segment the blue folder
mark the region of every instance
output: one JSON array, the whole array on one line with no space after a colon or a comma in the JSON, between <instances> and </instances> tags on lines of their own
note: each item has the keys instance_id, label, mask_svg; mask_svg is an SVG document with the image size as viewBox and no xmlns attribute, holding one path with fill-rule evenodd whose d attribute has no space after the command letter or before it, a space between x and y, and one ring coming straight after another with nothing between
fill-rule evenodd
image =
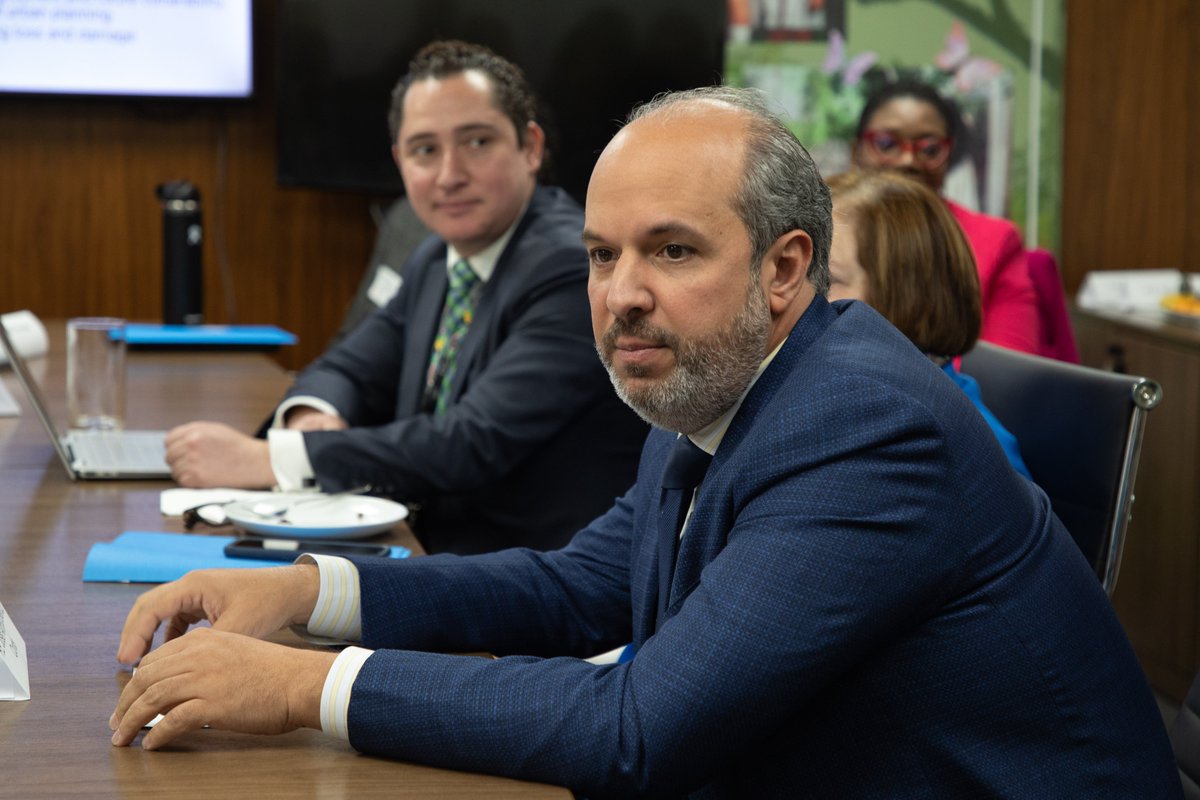
<instances>
[{"instance_id":1,"label":"blue folder","mask_svg":"<svg viewBox=\"0 0 1200 800\"><path fill-rule=\"evenodd\" d=\"M175 580L194 569L225 567L246 568L280 566L282 562L257 559L226 558L223 551L225 546L234 541L234 537L131 531L126 531L111 542L94 543L88 555L83 570L83 581L88 582L134 582L161 583ZM411 551L401 546L392 546L391 558L405 558Z\"/></svg>"},{"instance_id":2,"label":"blue folder","mask_svg":"<svg viewBox=\"0 0 1200 800\"><path fill-rule=\"evenodd\" d=\"M293 344L298 340L295 335L278 327L269 325L175 325L144 323L127 323L124 330L124 338L129 346L185 347L190 346L213 347L235 347L239 346L270 347Z\"/></svg>"}]
</instances>

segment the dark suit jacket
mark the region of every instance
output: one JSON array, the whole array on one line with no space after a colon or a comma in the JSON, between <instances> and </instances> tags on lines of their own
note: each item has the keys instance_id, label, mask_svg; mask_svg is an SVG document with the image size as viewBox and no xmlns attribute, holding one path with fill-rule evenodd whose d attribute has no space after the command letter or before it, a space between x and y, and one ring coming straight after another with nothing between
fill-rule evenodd
<instances>
[{"instance_id":1,"label":"dark suit jacket","mask_svg":"<svg viewBox=\"0 0 1200 800\"><path fill-rule=\"evenodd\" d=\"M420 505L415 528L429 552L472 553L517 546L554 549L605 509L633 482L637 457L648 427L619 401L594 349L586 290L588 264L580 240L583 216L577 204L559 189L539 188L484 288L458 354L450 408L440 417L421 410L431 346L440 319L447 284L445 243L435 237L424 241L403 269L404 284L392 301L319 359L301 375L288 395L313 395L331 402L352 427L348 431L306 433L305 444L320 486L329 492L371 483L379 492Z\"/></svg>"},{"instance_id":2,"label":"dark suit jacket","mask_svg":"<svg viewBox=\"0 0 1200 800\"><path fill-rule=\"evenodd\" d=\"M563 784L586 796L677 795L741 798L1174 798L1180 793L1173 760L1154 700L1102 588L1038 488L1012 471L986 424L957 387L868 305L815 300L739 409L700 487L680 551L665 619L656 623L658 482L675 435L655 430L646 441L637 483L616 505L559 552L508 551L470 559L430 557L406 563L360 560L364 638L368 646L525 654L492 660L380 649L367 659L354 685L349 708L350 741L359 750L408 760ZM640 647L632 662L602 667L558 654L588 655L633 639Z\"/></svg>"}]
</instances>

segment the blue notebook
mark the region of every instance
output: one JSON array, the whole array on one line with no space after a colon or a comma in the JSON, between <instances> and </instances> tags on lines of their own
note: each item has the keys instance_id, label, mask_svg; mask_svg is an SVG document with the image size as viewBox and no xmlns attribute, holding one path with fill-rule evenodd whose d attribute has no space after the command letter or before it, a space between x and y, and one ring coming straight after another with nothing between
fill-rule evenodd
<instances>
[{"instance_id":1,"label":"blue notebook","mask_svg":"<svg viewBox=\"0 0 1200 800\"><path fill-rule=\"evenodd\" d=\"M261 347L270 347L295 344L297 338L294 334L272 325L174 325L143 323L127 323L124 330L125 340L129 346L185 347L189 346L222 347L252 346Z\"/></svg>"},{"instance_id":2,"label":"blue notebook","mask_svg":"<svg viewBox=\"0 0 1200 800\"><path fill-rule=\"evenodd\" d=\"M83 569L83 581L88 582L134 582L161 583L175 580L194 569L227 567L250 568L281 566L284 562L255 559L226 558L223 551L225 546L234 541L234 537L132 531L126 531L111 542L95 543L90 550ZM405 558L411 552L403 546L392 546L391 558Z\"/></svg>"}]
</instances>

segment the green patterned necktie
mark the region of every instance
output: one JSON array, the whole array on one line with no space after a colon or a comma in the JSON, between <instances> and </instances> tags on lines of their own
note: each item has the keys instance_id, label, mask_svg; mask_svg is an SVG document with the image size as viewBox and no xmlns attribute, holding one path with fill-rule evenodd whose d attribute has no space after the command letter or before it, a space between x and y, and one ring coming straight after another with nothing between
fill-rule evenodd
<instances>
[{"instance_id":1,"label":"green patterned necktie","mask_svg":"<svg viewBox=\"0 0 1200 800\"><path fill-rule=\"evenodd\" d=\"M428 402L432 402L435 413L440 414L444 412L450 396L450 387L455 367L458 348L473 318L473 309L480 280L466 259L461 259L450 268L448 276L448 288L440 325L433 347L427 375L426 397Z\"/></svg>"}]
</instances>

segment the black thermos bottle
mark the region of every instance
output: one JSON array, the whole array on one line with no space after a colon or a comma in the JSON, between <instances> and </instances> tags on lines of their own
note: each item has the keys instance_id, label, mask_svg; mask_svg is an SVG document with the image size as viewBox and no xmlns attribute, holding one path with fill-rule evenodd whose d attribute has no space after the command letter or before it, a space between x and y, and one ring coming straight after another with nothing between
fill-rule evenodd
<instances>
[{"instance_id":1,"label":"black thermos bottle","mask_svg":"<svg viewBox=\"0 0 1200 800\"><path fill-rule=\"evenodd\" d=\"M157 196L161 203L163 216L163 322L167 324L201 324L203 320L202 248L203 235L199 191L189 181L171 181L157 186Z\"/></svg>"}]
</instances>

